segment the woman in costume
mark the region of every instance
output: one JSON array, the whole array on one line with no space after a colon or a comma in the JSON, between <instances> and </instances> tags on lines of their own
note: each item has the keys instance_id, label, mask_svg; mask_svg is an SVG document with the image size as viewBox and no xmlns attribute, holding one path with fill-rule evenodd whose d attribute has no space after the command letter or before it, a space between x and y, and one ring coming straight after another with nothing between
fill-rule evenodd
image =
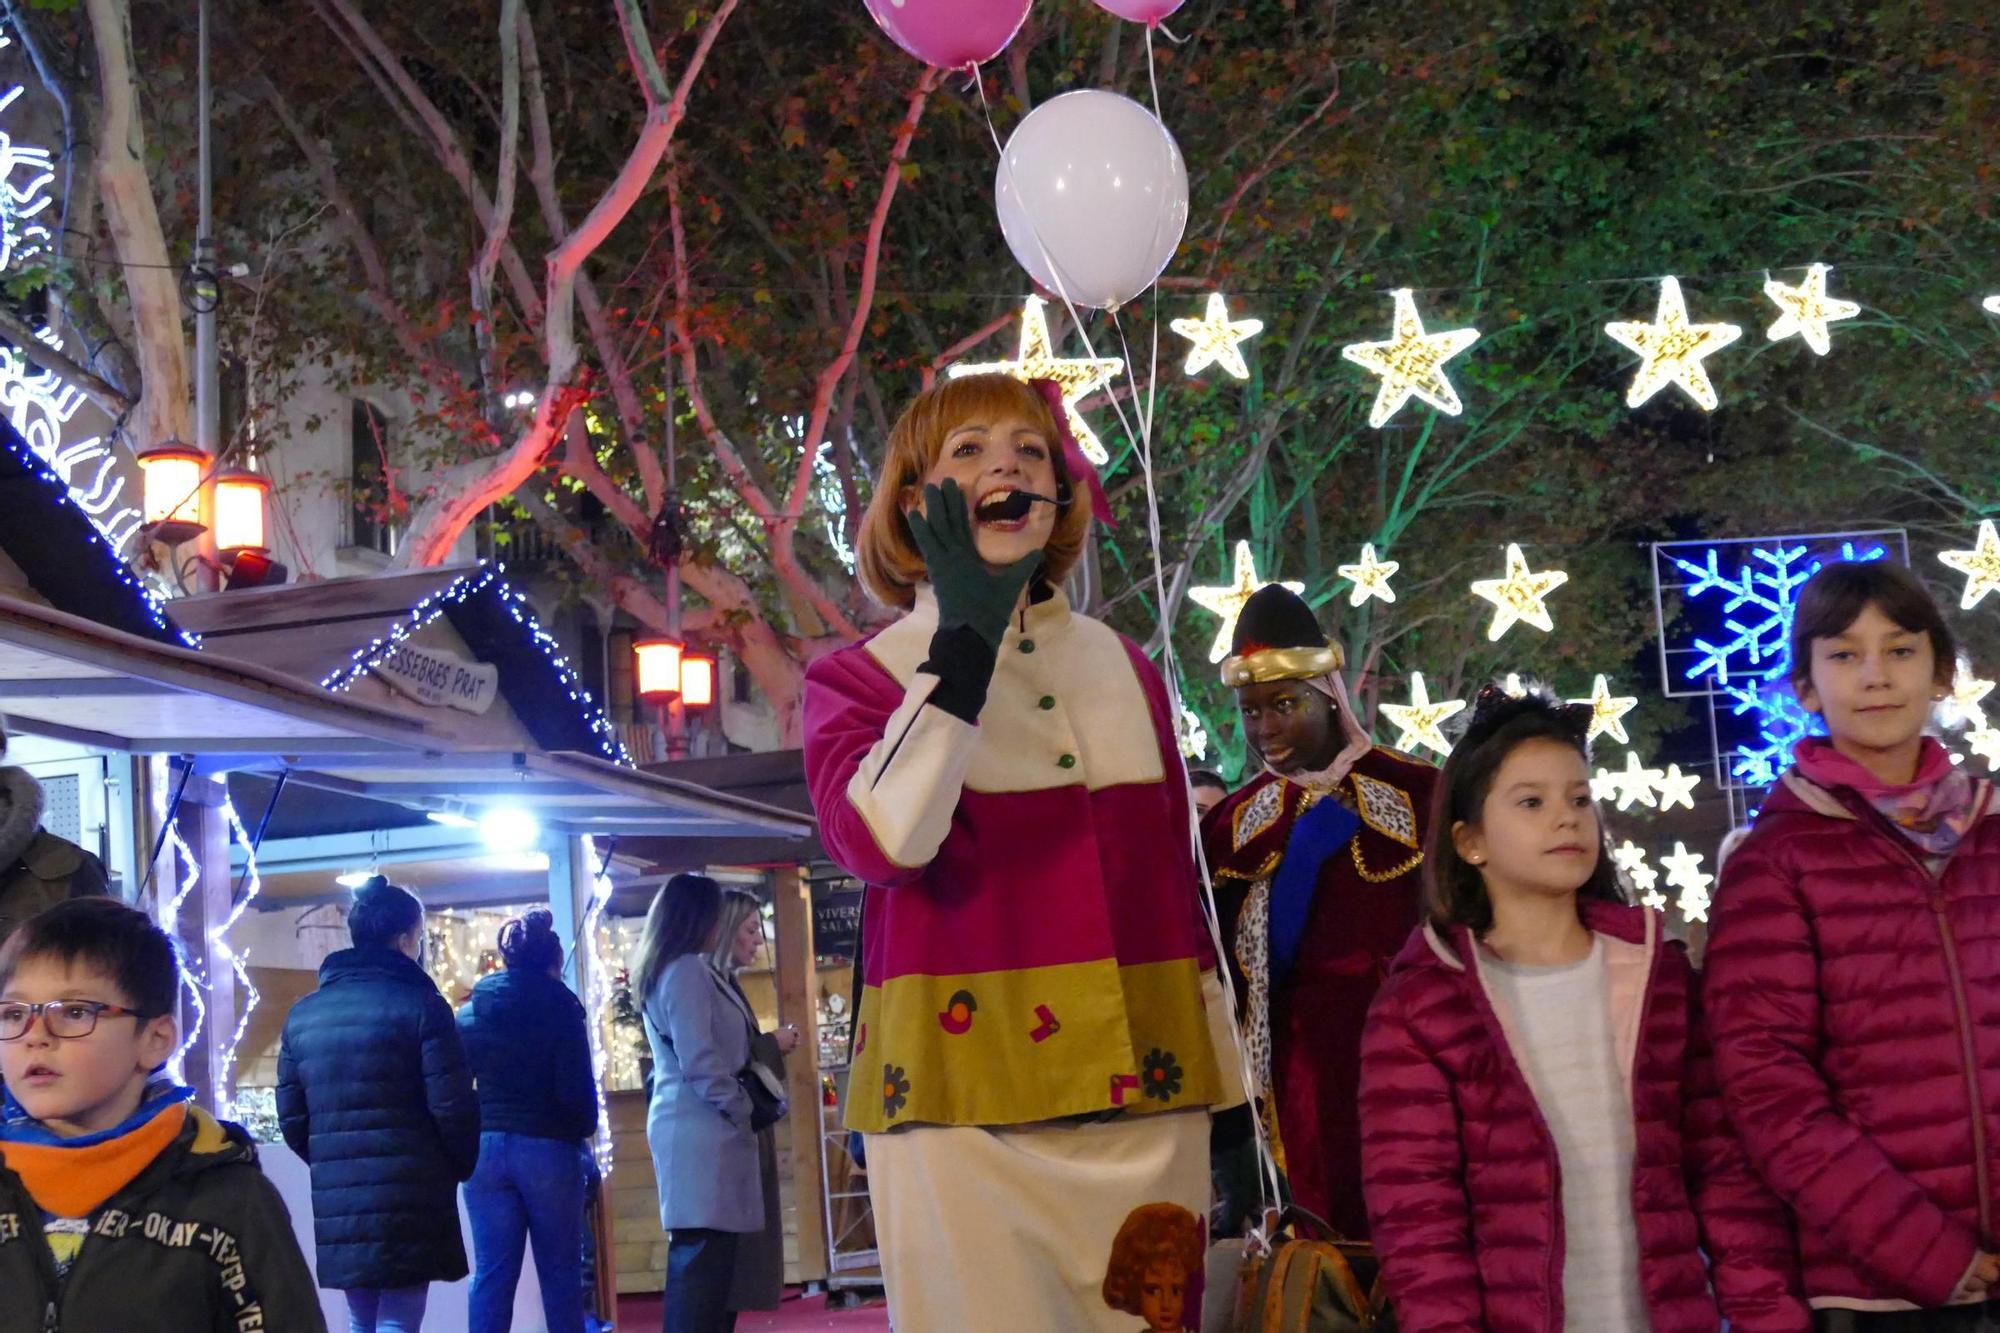
<instances>
[{"instance_id":1,"label":"woman in costume","mask_svg":"<svg viewBox=\"0 0 2000 1333\"><path fill-rule=\"evenodd\" d=\"M1189 839L1188 791L1163 682L1136 644L1072 610L1058 585L1080 555L1102 490L1067 429L1056 386L985 374L944 382L913 401L895 427L861 538L860 569L873 595L906 613L881 633L821 660L808 671L804 707L807 776L829 854L866 884L861 953L862 983L846 1123L866 1134L871 1195L893 1323L908 1330L1130 1330L1130 1319L1107 1307L1101 1291L1115 1239L1133 1210L1155 1203L1207 1212L1209 1109L1225 1098L1211 1021L1228 1041L1213 979Z\"/></svg>"},{"instance_id":2,"label":"woman in costume","mask_svg":"<svg viewBox=\"0 0 2000 1333\"><path fill-rule=\"evenodd\" d=\"M1263 768L1203 821L1204 844L1238 991L1252 1072L1294 1200L1353 1240L1368 1234L1360 1184L1358 1073L1362 1032L1369 1007L1392 960L1419 920L1424 835L1428 828L1434 768L1372 742L1346 698L1341 649L1327 638L1304 599L1275 583L1257 591L1243 606L1221 677L1236 690L1246 738ZM1218 1159L1241 1158L1247 1147L1218 1142Z\"/></svg>"}]
</instances>

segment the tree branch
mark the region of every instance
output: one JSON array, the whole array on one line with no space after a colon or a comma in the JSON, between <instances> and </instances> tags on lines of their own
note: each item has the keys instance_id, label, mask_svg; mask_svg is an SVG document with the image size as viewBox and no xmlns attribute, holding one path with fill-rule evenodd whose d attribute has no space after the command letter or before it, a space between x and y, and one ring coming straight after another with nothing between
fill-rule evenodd
<instances>
[{"instance_id":1,"label":"tree branch","mask_svg":"<svg viewBox=\"0 0 2000 1333\"><path fill-rule=\"evenodd\" d=\"M135 399L72 359L59 349L36 337L33 330L7 310L0 308L0 339L14 343L25 360L57 375L88 396L109 414L119 417L132 410Z\"/></svg>"}]
</instances>

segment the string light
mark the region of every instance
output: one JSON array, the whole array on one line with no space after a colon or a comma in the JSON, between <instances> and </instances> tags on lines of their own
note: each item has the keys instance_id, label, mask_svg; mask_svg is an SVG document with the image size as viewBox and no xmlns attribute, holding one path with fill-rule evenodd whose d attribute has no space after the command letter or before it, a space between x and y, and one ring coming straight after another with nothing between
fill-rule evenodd
<instances>
[{"instance_id":1,"label":"string light","mask_svg":"<svg viewBox=\"0 0 2000 1333\"><path fill-rule=\"evenodd\" d=\"M1442 367L1469 347L1481 336L1475 328L1462 328L1427 334L1416 309L1412 289L1403 287L1390 293L1395 305L1390 340L1358 343L1343 347L1341 356L1378 376L1382 381L1368 419L1371 428L1384 426L1412 396L1447 414L1455 416L1462 412L1462 403Z\"/></svg>"},{"instance_id":2,"label":"string light","mask_svg":"<svg viewBox=\"0 0 2000 1333\"><path fill-rule=\"evenodd\" d=\"M1257 572L1251 547L1247 540L1239 540L1234 549L1233 581L1231 585L1191 587L1188 595L1196 603L1220 617L1222 622L1210 649L1210 663L1221 663L1229 654L1236 624L1244 605L1264 584ZM1297 594L1304 594L1304 583L1285 582L1280 585Z\"/></svg>"},{"instance_id":3,"label":"string light","mask_svg":"<svg viewBox=\"0 0 2000 1333\"><path fill-rule=\"evenodd\" d=\"M1456 699L1432 702L1423 675L1414 671L1410 678L1410 702L1404 705L1380 704L1379 711L1402 730L1394 748L1412 753L1417 745L1423 745L1443 754L1449 754L1451 747L1441 731L1441 723L1464 709L1465 701Z\"/></svg>"},{"instance_id":4,"label":"string light","mask_svg":"<svg viewBox=\"0 0 2000 1333\"><path fill-rule=\"evenodd\" d=\"M598 1126L593 1149L601 1176L608 1180L612 1172L614 1155L605 1085L611 1059L603 1033L612 999L606 963L599 941L599 927L613 890L607 859L600 856L595 838L586 834L580 839L581 849L592 868L592 890L578 933L587 954L584 1004L592 1019L588 1025L594 1089L598 1115Z\"/></svg>"},{"instance_id":5,"label":"string light","mask_svg":"<svg viewBox=\"0 0 2000 1333\"><path fill-rule=\"evenodd\" d=\"M213 951L229 965L245 996L235 1029L213 1061L213 1094L218 1111L226 1120L235 1118L235 1101L231 1080L241 1041L247 1030L251 1013L257 1008L262 996L247 971L247 953L239 954L226 938L252 902L261 893L261 880L255 846L225 789L221 810L228 824L230 836L243 850L245 858L244 890L223 921L209 930L207 936Z\"/></svg>"},{"instance_id":6,"label":"string light","mask_svg":"<svg viewBox=\"0 0 2000 1333\"><path fill-rule=\"evenodd\" d=\"M1688 922L1706 922L1711 899L1709 891L1714 877L1701 870L1702 856L1688 850L1682 842L1676 841L1673 854L1661 857L1661 863L1666 869L1666 884L1681 891L1676 906Z\"/></svg>"},{"instance_id":7,"label":"string light","mask_svg":"<svg viewBox=\"0 0 2000 1333\"><path fill-rule=\"evenodd\" d=\"M1663 811L1679 806L1691 810L1696 808L1692 793L1699 782L1699 776L1695 774L1683 774L1677 764L1670 763L1666 771L1654 783L1659 809Z\"/></svg>"},{"instance_id":8,"label":"string light","mask_svg":"<svg viewBox=\"0 0 2000 1333\"><path fill-rule=\"evenodd\" d=\"M1473 594L1493 604L1496 609L1487 633L1488 641L1499 641L1516 622L1528 624L1544 632L1552 631L1553 624L1545 603L1546 597L1569 580L1567 573L1559 570L1531 572L1519 545L1510 543L1506 549L1507 576L1501 579L1477 580L1470 585Z\"/></svg>"},{"instance_id":9,"label":"string light","mask_svg":"<svg viewBox=\"0 0 2000 1333\"><path fill-rule=\"evenodd\" d=\"M421 599L386 634L352 653L349 663L323 678L320 687L335 692L348 690L369 671L395 653L402 644L456 605L491 587L503 608L522 626L556 672L571 701L579 704L604 756L629 767L633 763L616 730L573 669L554 638L545 632L531 611L525 598L504 580L504 566L480 562L480 567Z\"/></svg>"},{"instance_id":10,"label":"string light","mask_svg":"<svg viewBox=\"0 0 2000 1333\"><path fill-rule=\"evenodd\" d=\"M152 630L151 638L191 648L200 648L200 638L177 628L170 620L161 599L130 570L104 526L78 504L74 490L53 467L24 437L0 435L0 439L23 470L40 480L49 492L51 503L72 505L91 520L89 541L105 577L129 590L134 604ZM0 397L7 392L4 375L0 375ZM10 354L6 348L0 348L0 361Z\"/></svg>"},{"instance_id":11,"label":"string light","mask_svg":"<svg viewBox=\"0 0 2000 1333\"><path fill-rule=\"evenodd\" d=\"M1996 533L1995 523L1990 519L1981 521L1973 549L1941 552L1938 557L1941 563L1966 575L1967 580L1960 602L1962 611L1972 609L1990 592L2000 588L2000 533Z\"/></svg>"},{"instance_id":12,"label":"string light","mask_svg":"<svg viewBox=\"0 0 2000 1333\"><path fill-rule=\"evenodd\" d=\"M179 831L175 812L169 808L172 765L166 755L153 755L150 764L153 815L165 833L164 850L169 877L177 866L184 871L177 887L170 893L156 892L155 919L166 934L178 940L180 910L200 881L203 869ZM201 994L202 983L183 956L179 977L192 1009L192 1018L168 1064L168 1073L178 1081L186 1055L199 1036L207 1011Z\"/></svg>"},{"instance_id":13,"label":"string light","mask_svg":"<svg viewBox=\"0 0 2000 1333\"><path fill-rule=\"evenodd\" d=\"M1576 704L1587 705L1593 710L1585 740L1587 745L1601 735L1607 735L1620 744L1630 745L1630 740L1621 719L1637 705L1637 697L1612 697L1606 675L1600 673L1595 677L1590 698L1569 701Z\"/></svg>"},{"instance_id":14,"label":"string light","mask_svg":"<svg viewBox=\"0 0 2000 1333\"><path fill-rule=\"evenodd\" d=\"M1677 385L1699 406L1712 412L1720 403L1702 362L1703 358L1740 338L1741 327L1725 323L1690 325L1678 279L1670 276L1663 278L1654 322L1613 322L1604 326L1607 335L1643 358L1627 392L1627 406L1636 409L1669 384Z\"/></svg>"},{"instance_id":15,"label":"string light","mask_svg":"<svg viewBox=\"0 0 2000 1333\"><path fill-rule=\"evenodd\" d=\"M1599 769L1597 774L1616 795L1616 809L1623 811L1636 804L1649 808L1656 807L1655 790L1663 775L1660 770L1645 768L1634 750L1626 752L1626 767L1622 770Z\"/></svg>"},{"instance_id":16,"label":"string light","mask_svg":"<svg viewBox=\"0 0 2000 1333\"><path fill-rule=\"evenodd\" d=\"M1088 394L1109 384L1125 368L1122 358L1064 358L1056 355L1048 329L1043 299L1031 295L1024 305L1017 353L1013 360L953 365L948 374L953 378L986 373L1006 374L1021 380L1050 379L1059 386L1071 430L1086 455L1097 466L1109 463L1109 453L1076 409L1076 402Z\"/></svg>"},{"instance_id":17,"label":"string light","mask_svg":"<svg viewBox=\"0 0 2000 1333\"><path fill-rule=\"evenodd\" d=\"M1241 348L1242 342L1262 332L1265 323L1258 319L1230 320L1225 297L1220 291L1208 294L1204 316L1200 319L1181 318L1170 321L1173 333L1191 341L1193 345L1184 364L1184 373L1193 377L1210 365L1219 365L1226 373L1239 380L1248 379L1250 372Z\"/></svg>"},{"instance_id":18,"label":"string light","mask_svg":"<svg viewBox=\"0 0 2000 1333\"><path fill-rule=\"evenodd\" d=\"M1968 659L1962 653L1956 662L1951 691L1936 709L1940 725L1949 729L1968 725L1975 731L1985 729L1987 725L1982 701L1995 688L1995 682L1974 676Z\"/></svg>"},{"instance_id":19,"label":"string light","mask_svg":"<svg viewBox=\"0 0 2000 1333\"><path fill-rule=\"evenodd\" d=\"M1809 267L1803 284L1791 286L1767 277L1764 288L1767 297L1780 307L1782 314L1767 330L1767 341L1776 342L1792 336L1801 336L1814 353L1824 357L1830 350L1829 323L1856 317L1862 308L1856 303L1826 296L1827 264L1815 263Z\"/></svg>"},{"instance_id":20,"label":"string light","mask_svg":"<svg viewBox=\"0 0 2000 1333\"><path fill-rule=\"evenodd\" d=\"M1375 546L1370 542L1363 545L1360 563L1337 566L1337 573L1352 582L1349 598L1351 607L1360 607L1372 596L1386 603L1394 603L1397 598L1388 580L1400 570L1400 562L1378 560Z\"/></svg>"}]
</instances>

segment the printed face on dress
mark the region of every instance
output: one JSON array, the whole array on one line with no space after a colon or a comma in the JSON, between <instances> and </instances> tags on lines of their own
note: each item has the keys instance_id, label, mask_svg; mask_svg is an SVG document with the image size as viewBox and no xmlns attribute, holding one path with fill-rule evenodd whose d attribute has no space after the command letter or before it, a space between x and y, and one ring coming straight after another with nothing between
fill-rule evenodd
<instances>
[{"instance_id":1,"label":"printed face on dress","mask_svg":"<svg viewBox=\"0 0 2000 1333\"><path fill-rule=\"evenodd\" d=\"M1929 635L1904 629L1871 603L1838 636L1814 638L1811 643L1810 677L1798 684L1801 706L1823 717L1836 748L1847 753L1895 750L1915 743L1929 719L1932 705L1949 684L1950 664L1938 664Z\"/></svg>"},{"instance_id":2,"label":"printed face on dress","mask_svg":"<svg viewBox=\"0 0 2000 1333\"><path fill-rule=\"evenodd\" d=\"M82 1037L55 1037L50 1031L47 1010L36 1015L21 1038L0 1043L0 1077L28 1114L62 1137L73 1137L115 1127L138 1109L147 1077L172 1056L178 1035L174 1017L141 1018L127 1014L99 1013L94 1029ZM131 1002L109 976L80 964L66 964L57 958L22 958L0 998L0 1003L39 1004L57 1000L103 1003L130 1010Z\"/></svg>"},{"instance_id":3,"label":"printed face on dress","mask_svg":"<svg viewBox=\"0 0 2000 1333\"><path fill-rule=\"evenodd\" d=\"M1590 879L1601 853L1601 837L1585 759L1575 747L1553 738L1537 737L1517 743L1498 767L1477 824L1461 822L1453 827L1453 841L1460 856L1481 870L1490 896L1574 894Z\"/></svg>"},{"instance_id":4,"label":"printed face on dress","mask_svg":"<svg viewBox=\"0 0 2000 1333\"><path fill-rule=\"evenodd\" d=\"M1245 736L1252 749L1272 768L1284 775L1321 770L1331 763L1338 750L1340 739L1332 699L1302 680L1261 682L1238 688L1237 695Z\"/></svg>"},{"instance_id":5,"label":"printed face on dress","mask_svg":"<svg viewBox=\"0 0 2000 1333\"><path fill-rule=\"evenodd\" d=\"M922 484L940 485L948 478L956 481L970 510L978 554L990 567L1006 566L1046 547L1053 533L1058 511L1052 504L1034 503L1021 519L980 518L980 508L1019 490L1054 499L1058 493L1053 451L1056 446L1045 431L1017 413L1001 412L965 420L946 433L937 458ZM908 503L921 508L922 490L920 485Z\"/></svg>"},{"instance_id":6,"label":"printed face on dress","mask_svg":"<svg viewBox=\"0 0 2000 1333\"><path fill-rule=\"evenodd\" d=\"M1186 1274L1175 1264L1167 1262L1149 1264L1144 1274L1140 1292L1141 1316L1146 1319L1149 1333L1178 1333L1182 1329L1185 1298Z\"/></svg>"},{"instance_id":7,"label":"printed face on dress","mask_svg":"<svg viewBox=\"0 0 2000 1333\"><path fill-rule=\"evenodd\" d=\"M737 929L732 944L732 960L738 968L748 967L754 962L764 940L763 920L760 913L752 912L744 918Z\"/></svg>"}]
</instances>

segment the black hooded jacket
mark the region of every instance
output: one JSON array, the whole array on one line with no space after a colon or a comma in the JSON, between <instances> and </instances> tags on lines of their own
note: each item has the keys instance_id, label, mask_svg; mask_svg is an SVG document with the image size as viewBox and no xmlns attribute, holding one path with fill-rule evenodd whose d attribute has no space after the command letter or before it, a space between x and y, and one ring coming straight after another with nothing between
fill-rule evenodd
<instances>
[{"instance_id":1,"label":"black hooded jacket","mask_svg":"<svg viewBox=\"0 0 2000 1333\"><path fill-rule=\"evenodd\" d=\"M552 1139L581 1140L595 1133L599 1117L583 1005L560 979L527 970L508 969L482 978L458 1013L458 1023L477 1083L482 1132L505 1132Z\"/></svg>"},{"instance_id":2,"label":"black hooded jacket","mask_svg":"<svg viewBox=\"0 0 2000 1333\"><path fill-rule=\"evenodd\" d=\"M319 990L298 1001L287 1019L280 1054L277 1104L284 1140L310 1164L319 1282L330 1289L395 1288L464 1278L469 1272L459 1219L456 1185L471 1176L478 1158L480 1119L474 1085L451 1009L419 964L387 946L336 951L321 964Z\"/></svg>"},{"instance_id":3,"label":"black hooded jacket","mask_svg":"<svg viewBox=\"0 0 2000 1333\"><path fill-rule=\"evenodd\" d=\"M326 1333L318 1291L294 1236L291 1220L275 1186L264 1176L245 1131L191 1107L183 1130L151 1164L93 1214L93 1228L60 1286L39 1209L16 1174L0 1165L0 1333Z\"/></svg>"}]
</instances>

